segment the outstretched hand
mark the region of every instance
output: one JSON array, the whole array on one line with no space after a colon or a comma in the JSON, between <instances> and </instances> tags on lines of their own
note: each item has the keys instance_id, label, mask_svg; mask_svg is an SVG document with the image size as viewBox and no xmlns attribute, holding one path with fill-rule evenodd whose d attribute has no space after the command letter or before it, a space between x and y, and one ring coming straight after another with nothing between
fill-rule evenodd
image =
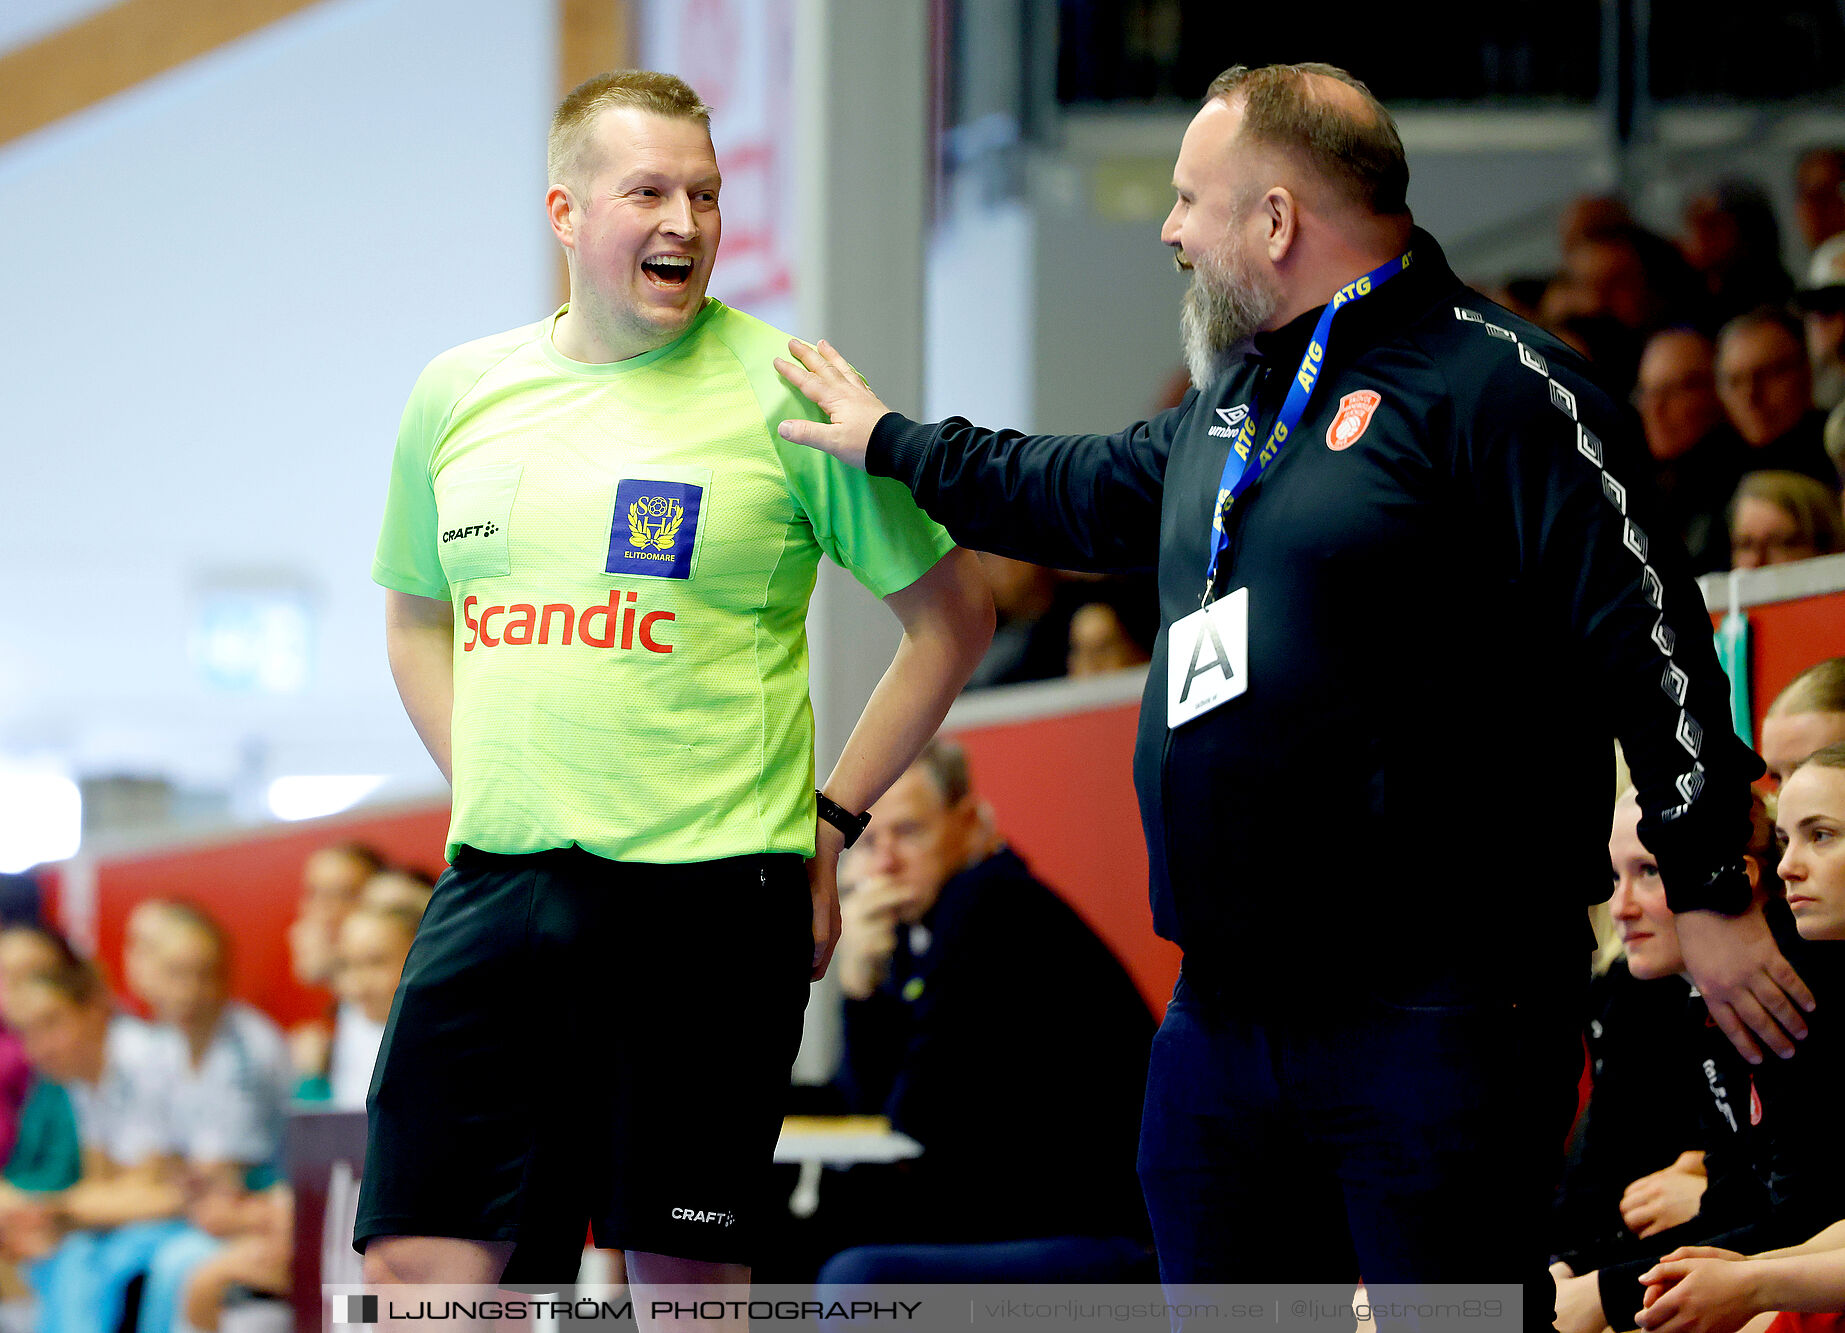
<instances>
[{"instance_id":1,"label":"outstretched hand","mask_svg":"<svg viewBox=\"0 0 1845 1333\"><path fill-rule=\"evenodd\" d=\"M846 464L863 469L870 436L879 419L889 410L843 357L824 339L816 347L794 339L788 344L794 361L777 357L773 362L775 369L797 389L828 414L830 421L825 423L799 418L782 421L779 434L785 439L822 450Z\"/></svg>"},{"instance_id":2,"label":"outstretched hand","mask_svg":"<svg viewBox=\"0 0 1845 1333\"><path fill-rule=\"evenodd\" d=\"M1813 996L1776 945L1759 905L1733 918L1706 909L1680 913L1675 918L1683 959L1713 1018L1740 1053L1753 1065L1764 1059L1756 1038L1784 1059L1792 1056L1808 1029L1801 1012L1814 1008Z\"/></svg>"}]
</instances>

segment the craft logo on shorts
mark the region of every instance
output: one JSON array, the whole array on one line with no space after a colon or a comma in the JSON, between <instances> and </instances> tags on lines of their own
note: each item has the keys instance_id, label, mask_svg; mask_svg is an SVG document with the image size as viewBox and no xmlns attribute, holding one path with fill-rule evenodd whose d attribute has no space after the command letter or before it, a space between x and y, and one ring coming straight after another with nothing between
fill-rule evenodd
<instances>
[{"instance_id":1,"label":"craft logo on shorts","mask_svg":"<svg viewBox=\"0 0 1845 1333\"><path fill-rule=\"evenodd\" d=\"M331 1322L335 1325L376 1325L379 1321L378 1298L376 1294L337 1294L330 1297L331 1305Z\"/></svg>"},{"instance_id":2,"label":"craft logo on shorts","mask_svg":"<svg viewBox=\"0 0 1845 1333\"><path fill-rule=\"evenodd\" d=\"M691 577L703 487L692 483L628 479L618 482L605 572L682 579Z\"/></svg>"},{"instance_id":3,"label":"craft logo on shorts","mask_svg":"<svg viewBox=\"0 0 1845 1333\"><path fill-rule=\"evenodd\" d=\"M675 1207L671 1211L672 1219L677 1220L718 1225L728 1228L735 1224L734 1214L728 1211L702 1210Z\"/></svg>"},{"instance_id":4,"label":"craft logo on shorts","mask_svg":"<svg viewBox=\"0 0 1845 1333\"><path fill-rule=\"evenodd\" d=\"M1371 390L1357 390L1342 397L1336 414L1326 433L1326 445L1334 451L1342 451L1352 446L1366 430L1374 412L1381 401L1381 394Z\"/></svg>"}]
</instances>

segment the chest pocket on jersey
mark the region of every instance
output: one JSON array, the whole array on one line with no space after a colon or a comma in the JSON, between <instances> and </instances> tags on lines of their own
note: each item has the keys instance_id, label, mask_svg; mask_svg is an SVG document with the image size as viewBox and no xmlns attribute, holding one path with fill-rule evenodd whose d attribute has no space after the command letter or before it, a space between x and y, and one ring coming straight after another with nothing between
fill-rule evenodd
<instances>
[{"instance_id":1,"label":"chest pocket on jersey","mask_svg":"<svg viewBox=\"0 0 1845 1333\"><path fill-rule=\"evenodd\" d=\"M654 466L649 477L619 479L615 491L604 573L690 580L694 576L710 503L710 469Z\"/></svg>"},{"instance_id":2,"label":"chest pocket on jersey","mask_svg":"<svg viewBox=\"0 0 1845 1333\"><path fill-rule=\"evenodd\" d=\"M522 473L522 464L503 463L445 471L437 480L439 558L449 583L510 574L508 528Z\"/></svg>"}]
</instances>

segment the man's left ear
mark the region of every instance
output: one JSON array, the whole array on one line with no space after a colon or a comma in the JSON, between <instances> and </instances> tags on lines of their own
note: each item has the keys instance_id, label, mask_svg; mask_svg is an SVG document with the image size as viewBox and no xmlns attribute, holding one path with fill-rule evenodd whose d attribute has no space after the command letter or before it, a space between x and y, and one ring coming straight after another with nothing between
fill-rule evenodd
<instances>
[{"instance_id":1,"label":"man's left ear","mask_svg":"<svg viewBox=\"0 0 1845 1333\"><path fill-rule=\"evenodd\" d=\"M567 248L574 248L574 230L573 201L567 188L561 184L553 184L546 194L546 205L549 222L558 241Z\"/></svg>"},{"instance_id":2,"label":"man's left ear","mask_svg":"<svg viewBox=\"0 0 1845 1333\"><path fill-rule=\"evenodd\" d=\"M1285 258L1296 238L1299 218L1298 203L1286 187L1277 186L1268 191L1263 202L1268 218L1267 256L1271 264L1278 264Z\"/></svg>"}]
</instances>

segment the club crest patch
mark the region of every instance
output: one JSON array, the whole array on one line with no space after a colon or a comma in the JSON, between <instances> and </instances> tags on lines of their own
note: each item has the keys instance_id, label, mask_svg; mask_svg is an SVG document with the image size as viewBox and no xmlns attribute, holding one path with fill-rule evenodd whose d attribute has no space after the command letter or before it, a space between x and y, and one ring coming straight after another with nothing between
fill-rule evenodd
<instances>
[{"instance_id":1,"label":"club crest patch","mask_svg":"<svg viewBox=\"0 0 1845 1333\"><path fill-rule=\"evenodd\" d=\"M1338 410L1326 433L1326 444L1332 451L1343 451L1355 443L1366 430L1374 412L1381 401L1381 394L1371 390L1358 390L1343 396L1340 401Z\"/></svg>"},{"instance_id":2,"label":"club crest patch","mask_svg":"<svg viewBox=\"0 0 1845 1333\"><path fill-rule=\"evenodd\" d=\"M625 479L617 484L605 573L686 579L691 577L704 487L692 483Z\"/></svg>"}]
</instances>

